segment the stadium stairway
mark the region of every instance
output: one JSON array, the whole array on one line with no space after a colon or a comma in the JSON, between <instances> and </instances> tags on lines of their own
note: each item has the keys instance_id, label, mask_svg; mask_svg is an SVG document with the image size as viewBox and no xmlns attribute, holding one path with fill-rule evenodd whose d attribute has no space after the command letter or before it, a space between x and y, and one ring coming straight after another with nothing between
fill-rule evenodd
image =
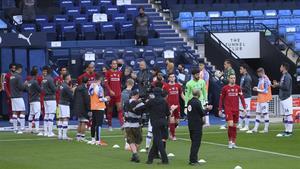
<instances>
[{"instance_id":1,"label":"stadium stairway","mask_svg":"<svg viewBox=\"0 0 300 169\"><path fill-rule=\"evenodd\" d=\"M168 17L163 13L159 12L159 7L156 5L149 2L141 1L133 1L133 5L142 6L144 6L145 10L145 12L149 17L153 23L153 27L158 33L160 38L165 40L166 47L167 46L172 46L170 47L180 46L184 46L189 52L193 54L193 56L199 60L203 60L207 63L208 67L212 70L215 69L211 66L209 62L206 62L206 60L203 56L201 51L201 53L197 50L195 50L193 44L189 42L188 43L188 39L186 35L180 33L180 29L175 25L169 21L168 22Z\"/></svg>"}]
</instances>

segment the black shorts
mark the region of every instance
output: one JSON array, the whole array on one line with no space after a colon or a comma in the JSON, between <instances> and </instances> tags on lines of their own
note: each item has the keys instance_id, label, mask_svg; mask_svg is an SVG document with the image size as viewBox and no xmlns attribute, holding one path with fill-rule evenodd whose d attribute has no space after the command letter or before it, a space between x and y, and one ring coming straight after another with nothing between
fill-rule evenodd
<instances>
[{"instance_id":1,"label":"black shorts","mask_svg":"<svg viewBox=\"0 0 300 169\"><path fill-rule=\"evenodd\" d=\"M142 128L140 127L136 128L125 128L125 130L127 138L127 143L130 144L138 144L138 145L142 143Z\"/></svg>"}]
</instances>

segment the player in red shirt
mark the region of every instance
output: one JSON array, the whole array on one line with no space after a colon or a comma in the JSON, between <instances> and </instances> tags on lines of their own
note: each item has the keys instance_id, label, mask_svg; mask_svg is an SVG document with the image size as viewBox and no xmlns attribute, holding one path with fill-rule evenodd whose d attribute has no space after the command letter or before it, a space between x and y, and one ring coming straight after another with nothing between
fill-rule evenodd
<instances>
[{"instance_id":1,"label":"player in red shirt","mask_svg":"<svg viewBox=\"0 0 300 169\"><path fill-rule=\"evenodd\" d=\"M171 113L169 126L170 134L170 139L174 141L176 140L175 131L176 125L180 124L179 123L180 115L180 97L184 99L185 98L182 90L181 85L175 82L176 78L174 73L172 73L168 75L168 78L169 82L164 84L163 88L168 94L167 101L169 105L170 109L175 110Z\"/></svg>"},{"instance_id":2,"label":"player in red shirt","mask_svg":"<svg viewBox=\"0 0 300 169\"><path fill-rule=\"evenodd\" d=\"M116 104L118 115L119 121L121 126L123 126L124 121L123 116L122 104L121 95L121 81L123 73L120 70L119 72L117 62L116 60L112 60L111 65L111 69L106 72L105 75L105 86L108 91L109 95L111 99L109 102L109 104L107 110L107 114L109 129L111 132L112 128L112 119L113 109Z\"/></svg>"},{"instance_id":3,"label":"player in red shirt","mask_svg":"<svg viewBox=\"0 0 300 169\"><path fill-rule=\"evenodd\" d=\"M82 83L82 79L83 77L87 77L89 80L87 86L88 84L88 88L89 87L91 83L95 81L95 75L96 77L95 68L95 64L96 63L92 62L90 63L87 65L86 65L85 69L85 73L84 73L78 77L77 81L78 85L81 85Z\"/></svg>"},{"instance_id":4,"label":"player in red shirt","mask_svg":"<svg viewBox=\"0 0 300 169\"><path fill-rule=\"evenodd\" d=\"M227 124L228 124L228 135L229 143L228 147L229 149L236 148L236 143L237 125L239 118L239 99L241 100L245 113L246 111L246 106L243 94L241 89L240 86L235 84L236 80L236 76L234 75L230 75L229 78L229 84L223 87L221 93L219 103L219 115L222 116L222 112L223 106L225 112Z\"/></svg>"},{"instance_id":5,"label":"player in red shirt","mask_svg":"<svg viewBox=\"0 0 300 169\"><path fill-rule=\"evenodd\" d=\"M9 72L7 73L6 74L4 78L5 79L4 84L4 89L6 93L6 99L8 106L8 116L10 120L12 116L12 114L11 100L10 97L11 97L10 90L10 79L11 75L15 72L16 68L16 64L12 63L9 66Z\"/></svg>"}]
</instances>

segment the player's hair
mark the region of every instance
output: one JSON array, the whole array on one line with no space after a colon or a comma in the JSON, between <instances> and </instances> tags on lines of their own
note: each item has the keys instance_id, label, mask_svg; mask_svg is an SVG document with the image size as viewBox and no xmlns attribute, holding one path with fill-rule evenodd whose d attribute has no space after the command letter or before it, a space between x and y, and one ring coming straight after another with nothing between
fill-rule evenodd
<instances>
[{"instance_id":1,"label":"player's hair","mask_svg":"<svg viewBox=\"0 0 300 169\"><path fill-rule=\"evenodd\" d=\"M10 69L15 66L17 65L14 63L10 63L9 65L9 69Z\"/></svg>"},{"instance_id":2,"label":"player's hair","mask_svg":"<svg viewBox=\"0 0 300 169\"><path fill-rule=\"evenodd\" d=\"M224 62L230 65L232 65L232 64L231 60L227 59L224 61Z\"/></svg>"},{"instance_id":3,"label":"player's hair","mask_svg":"<svg viewBox=\"0 0 300 169\"><path fill-rule=\"evenodd\" d=\"M101 80L101 76L98 72L97 74L96 72L95 77L96 82L97 80Z\"/></svg>"},{"instance_id":4,"label":"player's hair","mask_svg":"<svg viewBox=\"0 0 300 169\"><path fill-rule=\"evenodd\" d=\"M289 65L288 63L284 62L280 65L282 66L288 71L290 66Z\"/></svg>"},{"instance_id":5,"label":"player's hair","mask_svg":"<svg viewBox=\"0 0 300 169\"><path fill-rule=\"evenodd\" d=\"M134 80L130 78L126 81L126 84L133 86L134 84Z\"/></svg>"},{"instance_id":6,"label":"player's hair","mask_svg":"<svg viewBox=\"0 0 300 169\"><path fill-rule=\"evenodd\" d=\"M84 84L88 83L89 79L88 77L84 76L83 75L82 82Z\"/></svg>"},{"instance_id":7,"label":"player's hair","mask_svg":"<svg viewBox=\"0 0 300 169\"><path fill-rule=\"evenodd\" d=\"M179 65L184 68L185 68L184 64L178 64L179 67Z\"/></svg>"},{"instance_id":8,"label":"player's hair","mask_svg":"<svg viewBox=\"0 0 300 169\"><path fill-rule=\"evenodd\" d=\"M239 66L247 70L247 72L249 68L246 64L242 64Z\"/></svg>"},{"instance_id":9,"label":"player's hair","mask_svg":"<svg viewBox=\"0 0 300 169\"><path fill-rule=\"evenodd\" d=\"M64 69L64 68L68 70L67 66L65 65L64 65L60 67L59 71L63 71L61 70Z\"/></svg>"},{"instance_id":10,"label":"player's hair","mask_svg":"<svg viewBox=\"0 0 300 169\"><path fill-rule=\"evenodd\" d=\"M264 73L264 71L265 73L264 68L261 67L257 69L257 73Z\"/></svg>"},{"instance_id":11,"label":"player's hair","mask_svg":"<svg viewBox=\"0 0 300 169\"><path fill-rule=\"evenodd\" d=\"M31 76L36 76L38 74L38 70L36 66L33 66L33 67L30 73Z\"/></svg>"},{"instance_id":12,"label":"player's hair","mask_svg":"<svg viewBox=\"0 0 300 169\"><path fill-rule=\"evenodd\" d=\"M138 10L142 9L144 11L145 10L144 6L140 6L138 9Z\"/></svg>"},{"instance_id":13,"label":"player's hair","mask_svg":"<svg viewBox=\"0 0 300 169\"><path fill-rule=\"evenodd\" d=\"M16 70L21 69L23 68L22 64L16 64Z\"/></svg>"},{"instance_id":14,"label":"player's hair","mask_svg":"<svg viewBox=\"0 0 300 169\"><path fill-rule=\"evenodd\" d=\"M117 62L117 60L116 59L112 59L111 61L111 65L114 61Z\"/></svg>"},{"instance_id":15,"label":"player's hair","mask_svg":"<svg viewBox=\"0 0 300 169\"><path fill-rule=\"evenodd\" d=\"M47 74L50 74L51 70L52 69L48 66L43 66L42 70L45 71L47 71Z\"/></svg>"},{"instance_id":16,"label":"player's hair","mask_svg":"<svg viewBox=\"0 0 300 169\"><path fill-rule=\"evenodd\" d=\"M168 78L169 77L172 75L176 75L174 74L176 73L172 72L168 74Z\"/></svg>"},{"instance_id":17,"label":"player's hair","mask_svg":"<svg viewBox=\"0 0 300 169\"><path fill-rule=\"evenodd\" d=\"M67 73L63 75L63 80L66 80L68 76L71 76L69 75L71 74Z\"/></svg>"},{"instance_id":18,"label":"player's hair","mask_svg":"<svg viewBox=\"0 0 300 169\"><path fill-rule=\"evenodd\" d=\"M195 68L191 71L192 75L198 74L200 72L198 68Z\"/></svg>"}]
</instances>

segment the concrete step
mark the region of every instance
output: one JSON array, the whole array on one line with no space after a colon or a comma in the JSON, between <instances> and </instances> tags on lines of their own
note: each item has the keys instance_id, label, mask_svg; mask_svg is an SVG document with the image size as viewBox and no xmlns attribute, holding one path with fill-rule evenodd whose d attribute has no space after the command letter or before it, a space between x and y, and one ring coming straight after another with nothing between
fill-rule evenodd
<instances>
[{"instance_id":1,"label":"concrete step","mask_svg":"<svg viewBox=\"0 0 300 169\"><path fill-rule=\"evenodd\" d=\"M173 28L169 25L153 25L154 29L171 29Z\"/></svg>"},{"instance_id":2,"label":"concrete step","mask_svg":"<svg viewBox=\"0 0 300 169\"><path fill-rule=\"evenodd\" d=\"M185 45L188 43L181 41L166 41L165 43L166 45L179 46Z\"/></svg>"},{"instance_id":3,"label":"concrete step","mask_svg":"<svg viewBox=\"0 0 300 169\"><path fill-rule=\"evenodd\" d=\"M176 33L159 33L159 36L162 37L178 37L180 36Z\"/></svg>"}]
</instances>

